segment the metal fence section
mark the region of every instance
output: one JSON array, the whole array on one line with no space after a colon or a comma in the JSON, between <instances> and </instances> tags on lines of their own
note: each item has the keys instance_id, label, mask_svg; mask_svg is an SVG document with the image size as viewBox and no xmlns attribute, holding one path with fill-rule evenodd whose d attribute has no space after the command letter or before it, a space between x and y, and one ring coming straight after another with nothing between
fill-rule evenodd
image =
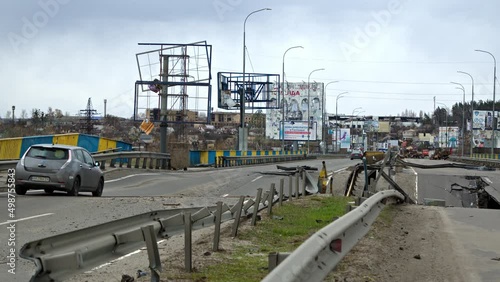
<instances>
[{"instance_id":1,"label":"metal fence section","mask_svg":"<svg viewBox=\"0 0 500 282\"><path fill-rule=\"evenodd\" d=\"M316 156L300 155L269 155L267 156L220 156L217 158L216 167L230 167L235 166L250 165L270 163L290 161L310 159L316 159Z\"/></svg>"},{"instance_id":2,"label":"metal fence section","mask_svg":"<svg viewBox=\"0 0 500 282\"><path fill-rule=\"evenodd\" d=\"M128 168L141 168L145 169L147 168L154 169L152 168L161 169L170 169L170 155L168 154L151 152L123 152L103 153L93 154L94 159L99 162L101 169L106 169L106 163L108 163L110 167L115 167L118 165L120 167L126 166ZM0 161L0 171L2 171L15 168L18 160L12 160L8 161ZM166 160L166 166L162 168L162 160Z\"/></svg>"},{"instance_id":3,"label":"metal fence section","mask_svg":"<svg viewBox=\"0 0 500 282\"><path fill-rule=\"evenodd\" d=\"M185 250L186 271L191 271L191 231L215 225L214 247L217 251L220 232L220 223L234 220L232 235L236 236L241 217L248 217L278 202L278 196L268 192L268 196L261 199L259 195L255 200L251 199L244 201L244 196L232 207L222 203L212 207L163 210L150 212L122 219L27 243L20 249L20 257L33 261L36 266L36 272L30 281L62 281L78 272L89 270L97 266L130 253L146 245L150 263L151 281L159 281L158 273L162 269L158 251L157 241L181 234L186 235Z\"/></svg>"},{"instance_id":4,"label":"metal fence section","mask_svg":"<svg viewBox=\"0 0 500 282\"><path fill-rule=\"evenodd\" d=\"M384 206L384 200L395 197L404 200L404 196L400 193L394 190L387 190L379 192L368 199L352 211L346 214L320 230L314 234L301 245L270 273L262 280L266 282L287 281L322 281L334 268L340 261L368 231Z\"/></svg>"}]
</instances>

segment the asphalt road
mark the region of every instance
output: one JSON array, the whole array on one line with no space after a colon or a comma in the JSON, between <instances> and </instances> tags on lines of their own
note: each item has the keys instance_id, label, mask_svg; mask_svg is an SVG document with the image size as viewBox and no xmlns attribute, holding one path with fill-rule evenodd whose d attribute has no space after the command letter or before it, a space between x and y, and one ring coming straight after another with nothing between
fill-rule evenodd
<instances>
[{"instance_id":1,"label":"asphalt road","mask_svg":"<svg viewBox=\"0 0 500 282\"><path fill-rule=\"evenodd\" d=\"M490 186L499 192L500 176L497 171L484 171L467 169L449 168L429 169L413 168L417 174L417 195L418 203L422 204L425 198L445 200L447 208L441 209L444 226L435 226L436 229L443 230L450 235L454 249L450 251L450 255L454 254L461 259L466 267L464 273L468 274L470 281L499 281L500 273L500 245L499 241L500 235L500 210L484 209L477 209L477 193L472 193L466 188L475 186L474 178L479 176L490 180ZM429 164L450 163L446 161L427 160L406 160L421 164Z\"/></svg>"},{"instance_id":2,"label":"asphalt road","mask_svg":"<svg viewBox=\"0 0 500 282\"><path fill-rule=\"evenodd\" d=\"M417 176L417 188L415 198L419 204L424 203L424 199L436 199L445 200L446 206L461 207L477 207L477 197L475 193L470 193L469 188L476 188L475 178L480 177L485 177L492 181L492 185L499 185L495 183L500 183L500 176L497 171L485 171L472 169L452 168L435 168L431 169L413 168ZM412 159L407 161L419 164L428 165L451 163L447 161L422 159Z\"/></svg>"},{"instance_id":3,"label":"asphalt road","mask_svg":"<svg viewBox=\"0 0 500 282\"><path fill-rule=\"evenodd\" d=\"M90 193L84 193L77 197L70 197L63 193L46 194L42 191L30 191L24 196L15 196L15 218L9 218L7 193L0 193L0 206L3 210L0 214L0 231L0 281L27 281L35 271L34 264L27 260L19 258L16 262L15 275L9 274L8 256L10 252L9 237L13 239L16 256L23 245L28 242L134 215L161 209L205 206L212 205L221 200L230 205L234 204L240 195L254 197L258 188L268 190L272 182L278 187L281 176L271 175L264 175L260 173L278 171L275 164L257 166L214 169L188 169L188 171L165 171L121 170L107 173L103 196L99 198L92 197ZM327 170L332 171L342 169L360 161L345 159L325 159ZM304 165L321 168L321 159L279 164L286 166L300 166ZM15 230L6 228L15 223ZM10 219L18 220L17 222L6 222Z\"/></svg>"},{"instance_id":4,"label":"asphalt road","mask_svg":"<svg viewBox=\"0 0 500 282\"><path fill-rule=\"evenodd\" d=\"M454 247L454 251L464 262L465 267L464 272L469 274L470 281L499 281L500 275L500 245L499 241L500 235L500 210L465 208L447 208L442 210L445 215L445 225L443 228L449 232Z\"/></svg>"},{"instance_id":5,"label":"asphalt road","mask_svg":"<svg viewBox=\"0 0 500 282\"><path fill-rule=\"evenodd\" d=\"M32 262L22 259L16 261L16 276L8 273L7 257L9 253L8 239L14 234L16 253L27 242L63 233L154 210L214 205L219 200L231 205L235 203L240 195L254 197L258 188L268 190L272 182L278 187L280 178L285 178L285 195L288 190L288 177L264 174L278 171L275 164L250 167L189 169L186 171L169 171L117 170L106 174L106 181L102 198L95 198L86 193L76 197L69 197L62 193L47 195L39 191L33 191L24 196L16 197L15 230L12 234L8 228L7 193L0 193L0 206L4 211L0 213L0 250L0 281L28 281L35 270ZM500 256L500 246L496 239L499 235L498 211L471 209L448 208L443 211L448 219L445 228L452 234L457 246L463 256L470 260L471 269L477 272L478 277L499 277L492 265L498 266L498 262L491 260L493 255ZM424 198L446 199L448 206L471 206L463 203L467 193L458 193L450 190L451 184L456 182L464 186L469 185L464 176L489 176L494 182L496 172L476 171L456 169L416 169L417 179L415 196L421 204ZM328 172L340 170L360 162L359 160L339 159L325 159ZM321 159L279 164L291 167L305 165L321 168ZM417 160L410 160L415 162L435 164L441 161Z\"/></svg>"}]
</instances>

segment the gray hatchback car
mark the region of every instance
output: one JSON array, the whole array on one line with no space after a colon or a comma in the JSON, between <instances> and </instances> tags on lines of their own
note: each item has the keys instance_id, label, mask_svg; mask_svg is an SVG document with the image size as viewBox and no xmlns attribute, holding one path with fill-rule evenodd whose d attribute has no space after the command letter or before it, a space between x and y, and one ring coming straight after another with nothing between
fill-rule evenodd
<instances>
[{"instance_id":1,"label":"gray hatchback car","mask_svg":"<svg viewBox=\"0 0 500 282\"><path fill-rule=\"evenodd\" d=\"M27 190L34 189L43 189L47 193L52 193L56 190L62 191L66 191L68 195L77 196L79 192L92 192L92 195L99 197L102 195L104 183L104 175L99 167L99 163L95 162L90 153L85 149L80 147L74 146L55 144L38 144L30 147L16 165L15 181L16 185L15 190L17 194L22 195L26 194Z\"/></svg>"}]
</instances>

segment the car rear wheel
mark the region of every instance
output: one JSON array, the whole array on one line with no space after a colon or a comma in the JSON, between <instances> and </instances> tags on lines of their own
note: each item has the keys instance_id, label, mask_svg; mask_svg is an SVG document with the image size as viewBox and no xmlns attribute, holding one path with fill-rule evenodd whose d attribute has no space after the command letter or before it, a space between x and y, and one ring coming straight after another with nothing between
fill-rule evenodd
<instances>
[{"instance_id":1,"label":"car rear wheel","mask_svg":"<svg viewBox=\"0 0 500 282\"><path fill-rule=\"evenodd\" d=\"M50 194L52 194L54 191L55 190L51 188L48 188L44 189L45 193Z\"/></svg>"},{"instance_id":2,"label":"car rear wheel","mask_svg":"<svg viewBox=\"0 0 500 282\"><path fill-rule=\"evenodd\" d=\"M20 185L16 185L15 190L16 194L19 195L25 195L27 191L27 189Z\"/></svg>"},{"instance_id":3,"label":"car rear wheel","mask_svg":"<svg viewBox=\"0 0 500 282\"><path fill-rule=\"evenodd\" d=\"M102 195L104 183L103 179L100 179L98 185L96 189L92 194L94 197L100 197Z\"/></svg>"},{"instance_id":4,"label":"car rear wheel","mask_svg":"<svg viewBox=\"0 0 500 282\"><path fill-rule=\"evenodd\" d=\"M78 195L80 188L80 178L78 177L76 177L74 181L72 189L69 192L68 190L68 195L73 196L78 196Z\"/></svg>"}]
</instances>

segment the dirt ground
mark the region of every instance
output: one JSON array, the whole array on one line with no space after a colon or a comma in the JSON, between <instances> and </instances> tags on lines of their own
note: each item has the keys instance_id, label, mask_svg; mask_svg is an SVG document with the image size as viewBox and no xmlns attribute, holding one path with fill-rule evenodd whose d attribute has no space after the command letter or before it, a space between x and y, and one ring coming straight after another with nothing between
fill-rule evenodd
<instances>
[{"instance_id":1,"label":"dirt ground","mask_svg":"<svg viewBox=\"0 0 500 282\"><path fill-rule=\"evenodd\" d=\"M440 208L405 204L391 207L388 213L390 220L377 219L371 230L347 255L325 281L344 281L348 282L365 281L466 281L460 270L462 262L453 254L453 243L448 234L444 231ZM238 245L245 245L249 243L230 236L231 223L224 223L222 231L220 247L224 252L212 253L213 228L202 229L194 232L192 241L193 245L192 260L194 269L199 269L207 265L217 264ZM126 274L135 277L135 281L150 281L150 275L136 278L136 273L139 269L149 272L147 254L146 250L142 249L139 253L74 277L70 281L121 281L122 275ZM187 281L171 279L184 271L184 236L176 236L159 244L161 258L164 271L161 275L161 281ZM412 170L405 170L396 175L396 181L410 196L415 187L415 175ZM349 171L344 171L336 173L333 190L335 194L343 194ZM381 179L376 190L384 190L388 188L388 183ZM245 228L251 228L246 221L241 226L239 232L244 232Z\"/></svg>"},{"instance_id":2,"label":"dirt ground","mask_svg":"<svg viewBox=\"0 0 500 282\"><path fill-rule=\"evenodd\" d=\"M438 207L425 207L413 205L394 206L390 212L393 216L393 221L389 223L379 220L373 225L371 230L351 251L332 274L328 281L362 282L367 281L468 281L460 270L462 263L453 253L453 244L448 234L441 227L443 223Z\"/></svg>"}]
</instances>

